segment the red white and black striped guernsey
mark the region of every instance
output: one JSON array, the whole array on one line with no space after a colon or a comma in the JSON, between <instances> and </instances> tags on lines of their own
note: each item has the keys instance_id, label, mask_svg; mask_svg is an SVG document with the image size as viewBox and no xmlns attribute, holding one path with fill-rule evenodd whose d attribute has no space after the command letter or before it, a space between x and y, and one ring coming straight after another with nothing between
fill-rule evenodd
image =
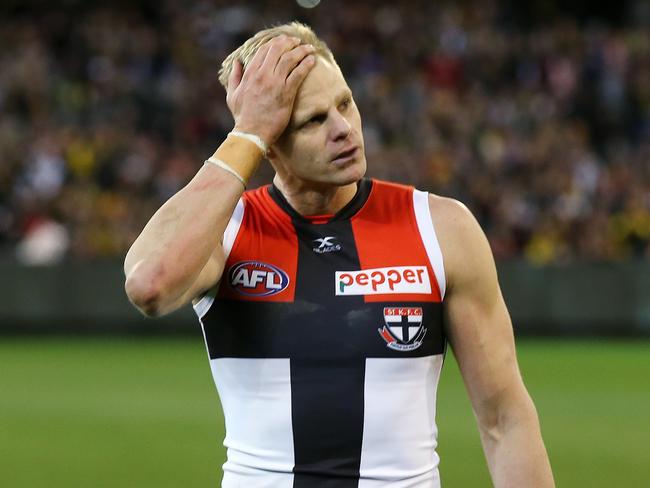
<instances>
[{"instance_id":1,"label":"red white and black striped guernsey","mask_svg":"<svg viewBox=\"0 0 650 488\"><path fill-rule=\"evenodd\" d=\"M428 194L406 186L363 178L353 199L333 217L310 218L297 214L273 185L246 192L238 203L223 237L227 261L221 283L194 306L203 328L211 366L225 416L228 459L224 466L223 487L316 488L439 487L436 412L436 392L446 344L442 326L442 301L445 290L443 260L429 211Z\"/></svg>"}]
</instances>

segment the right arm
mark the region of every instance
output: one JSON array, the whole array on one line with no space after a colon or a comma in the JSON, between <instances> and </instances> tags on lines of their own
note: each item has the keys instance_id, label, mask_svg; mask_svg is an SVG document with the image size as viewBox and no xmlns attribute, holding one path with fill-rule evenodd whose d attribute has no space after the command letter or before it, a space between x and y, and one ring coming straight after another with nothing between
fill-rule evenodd
<instances>
[{"instance_id":1,"label":"right arm","mask_svg":"<svg viewBox=\"0 0 650 488\"><path fill-rule=\"evenodd\" d=\"M205 164L186 186L171 198L154 214L128 252L124 264L126 278L125 290L132 303L146 315L156 316L171 312L184 305L216 283L220 278L225 264L221 241L225 228L237 202L243 191L243 187L235 177L215 166Z\"/></svg>"},{"instance_id":2,"label":"right arm","mask_svg":"<svg viewBox=\"0 0 650 488\"><path fill-rule=\"evenodd\" d=\"M225 262L222 245L224 231L244 188L235 176L212 164L206 164L198 172L195 177L156 212L128 251L124 265L126 278L125 289L130 300L144 315L157 316L171 312L186 304L217 283L221 277ZM227 102L235 120L235 128L240 131L256 134L269 145L276 141L288 124L297 90L313 65L312 46L299 44L297 39L281 36L273 39L259 49L245 72L237 62L230 76L227 91ZM233 142L229 137L217 151L217 155L227 144L230 161L239 167L256 168L263 156L260 152L250 151L250 141Z\"/></svg>"}]
</instances>

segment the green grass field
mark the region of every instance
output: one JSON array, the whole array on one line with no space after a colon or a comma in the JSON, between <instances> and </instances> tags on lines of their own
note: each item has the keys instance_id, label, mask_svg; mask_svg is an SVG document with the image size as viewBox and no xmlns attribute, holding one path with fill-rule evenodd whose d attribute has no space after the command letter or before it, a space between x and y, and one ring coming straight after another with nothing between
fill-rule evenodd
<instances>
[{"instance_id":1,"label":"green grass field","mask_svg":"<svg viewBox=\"0 0 650 488\"><path fill-rule=\"evenodd\" d=\"M59 487L218 487L225 454L222 447L223 421L199 331L193 339L152 339L133 338L51 339L0 338L0 486L8 488ZM519 341L519 358L524 377L537 406L558 487L649 487L650 479L650 342L527 341ZM452 355L446 361L440 388L438 418L443 486L450 488L491 487L472 414Z\"/></svg>"}]
</instances>

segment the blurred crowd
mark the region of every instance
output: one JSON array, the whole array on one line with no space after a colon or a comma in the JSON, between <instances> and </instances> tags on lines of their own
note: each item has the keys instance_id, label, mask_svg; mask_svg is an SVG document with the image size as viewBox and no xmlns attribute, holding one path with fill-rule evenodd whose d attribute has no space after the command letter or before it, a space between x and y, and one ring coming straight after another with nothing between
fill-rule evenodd
<instances>
[{"instance_id":1,"label":"blurred crowd","mask_svg":"<svg viewBox=\"0 0 650 488\"><path fill-rule=\"evenodd\" d=\"M161 0L157 2L110 3L68 1L68 8L14 9L0 16L0 255L36 265L66 258L92 259L122 256L154 211L189 180L233 126L216 73L224 57L259 28L295 19L308 22L332 49L350 85L362 115L370 176L402 182L463 201L478 217L498 259L524 259L540 264L590 260L650 259L650 13L643 2L627 2L629 15L619 24L558 14L539 22L523 21L508 7L496 2L381 2L326 0L310 11L288 0L245 2ZM267 164L254 179L253 186L270 182L273 173Z\"/></svg>"}]
</instances>

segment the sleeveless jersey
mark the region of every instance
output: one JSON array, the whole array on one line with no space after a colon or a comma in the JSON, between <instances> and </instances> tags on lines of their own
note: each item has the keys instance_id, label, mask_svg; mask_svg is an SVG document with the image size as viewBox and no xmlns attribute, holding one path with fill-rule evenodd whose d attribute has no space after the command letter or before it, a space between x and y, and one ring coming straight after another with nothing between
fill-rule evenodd
<instances>
[{"instance_id":1,"label":"sleeveless jersey","mask_svg":"<svg viewBox=\"0 0 650 488\"><path fill-rule=\"evenodd\" d=\"M202 325L213 374L223 408L226 430L227 461L224 465L223 487L314 488L408 488L439 487L436 414L436 392L446 344L442 326L442 301L446 287L442 256L431 218L427 194L410 187L363 178L353 199L333 217L316 222L297 213L273 185L246 192L238 203L223 237L226 264L219 286L196 302L195 309Z\"/></svg>"}]
</instances>

